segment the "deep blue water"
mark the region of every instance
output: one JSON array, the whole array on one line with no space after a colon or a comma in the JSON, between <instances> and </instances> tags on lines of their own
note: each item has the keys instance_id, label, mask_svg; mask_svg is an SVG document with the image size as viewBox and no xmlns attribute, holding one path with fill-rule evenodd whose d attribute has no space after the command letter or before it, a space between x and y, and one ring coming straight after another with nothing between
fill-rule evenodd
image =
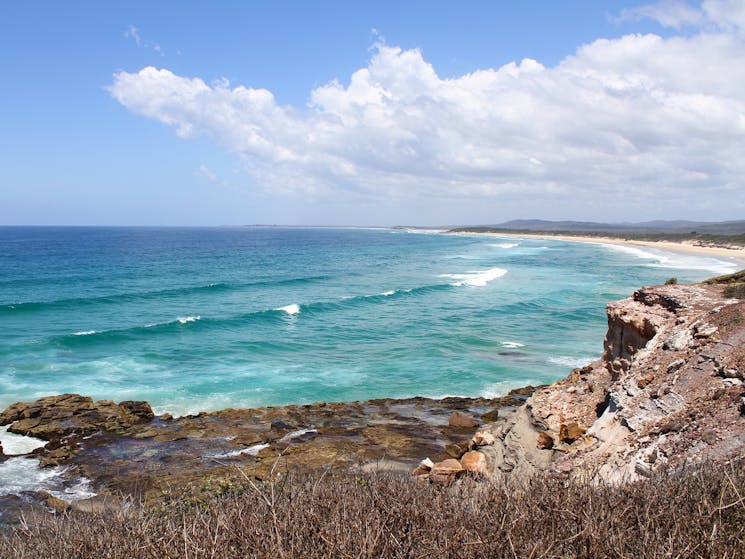
<instances>
[{"instance_id":1,"label":"deep blue water","mask_svg":"<svg viewBox=\"0 0 745 559\"><path fill-rule=\"evenodd\" d=\"M731 264L709 259L552 240L414 233L395 230L240 228L41 228L0 228L0 406L49 394L75 392L113 400L146 399L160 412L183 413L228 407L425 395L497 395L517 386L552 381L602 353L606 302L629 295L639 285L659 283L672 276L689 282L735 269Z\"/></svg>"}]
</instances>

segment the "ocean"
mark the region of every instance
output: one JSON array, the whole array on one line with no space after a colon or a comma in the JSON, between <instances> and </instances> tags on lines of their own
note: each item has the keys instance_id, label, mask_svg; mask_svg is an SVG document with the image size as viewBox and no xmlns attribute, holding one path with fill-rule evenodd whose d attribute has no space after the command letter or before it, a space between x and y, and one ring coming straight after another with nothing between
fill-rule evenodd
<instances>
[{"instance_id":1,"label":"ocean","mask_svg":"<svg viewBox=\"0 0 745 559\"><path fill-rule=\"evenodd\" d=\"M2 227L0 239L0 410L12 402L73 391L100 399L149 401L156 412L178 415L234 407L250 407L321 401L349 401L385 397L498 396L518 386L551 382L600 356L606 326L605 303L628 296L639 286L660 283L673 276L683 283L733 271L738 266L723 260L637 248L529 238L415 232L397 229L270 228L176 228Z\"/></svg>"}]
</instances>

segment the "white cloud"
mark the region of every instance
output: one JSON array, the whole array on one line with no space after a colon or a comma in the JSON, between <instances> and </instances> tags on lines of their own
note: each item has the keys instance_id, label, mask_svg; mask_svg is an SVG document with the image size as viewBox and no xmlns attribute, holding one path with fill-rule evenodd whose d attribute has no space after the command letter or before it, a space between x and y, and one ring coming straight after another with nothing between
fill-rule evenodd
<instances>
[{"instance_id":1,"label":"white cloud","mask_svg":"<svg viewBox=\"0 0 745 559\"><path fill-rule=\"evenodd\" d=\"M140 47L142 43L141 37L140 36L139 31L134 25L130 25L124 33L124 38L132 38L135 42L138 47Z\"/></svg>"},{"instance_id":2,"label":"white cloud","mask_svg":"<svg viewBox=\"0 0 745 559\"><path fill-rule=\"evenodd\" d=\"M615 196L620 205L672 199L691 204L717 196L742 207L745 157L745 45L741 36L720 25L716 31L668 38L651 35L630 35L611 40L601 39L581 47L554 68L529 59L448 79L441 78L418 50L406 50L379 44L367 66L353 73L347 85L334 81L310 91L308 107L280 106L270 91L180 76L168 70L147 67L135 73L118 72L110 89L111 95L132 112L173 126L180 137L188 138L204 134L244 157L257 184L270 191L323 197L330 194L393 200L425 196L454 198L483 197L520 202L575 196L597 206ZM705 2L701 11L710 22L721 17L722 2ZM685 13L677 21L696 19Z\"/></svg>"},{"instance_id":3,"label":"white cloud","mask_svg":"<svg viewBox=\"0 0 745 559\"><path fill-rule=\"evenodd\" d=\"M700 26L706 22L705 16L700 9L691 6L679 0L664 0L654 4L644 5L629 9L622 10L619 20L630 20L651 19L657 21L663 26L678 29L689 26Z\"/></svg>"},{"instance_id":4,"label":"white cloud","mask_svg":"<svg viewBox=\"0 0 745 559\"><path fill-rule=\"evenodd\" d=\"M217 174L213 171L205 164L201 164L198 169L199 174L204 177L210 182L215 183L219 182L219 178Z\"/></svg>"},{"instance_id":5,"label":"white cloud","mask_svg":"<svg viewBox=\"0 0 745 559\"><path fill-rule=\"evenodd\" d=\"M652 19L664 26L679 29L686 27L692 27L711 30L715 29L739 32L745 31L745 2L741 0L704 0L700 6L694 7L681 0L661 0L655 3L622 10L618 20Z\"/></svg>"},{"instance_id":6,"label":"white cloud","mask_svg":"<svg viewBox=\"0 0 745 559\"><path fill-rule=\"evenodd\" d=\"M144 48L153 50L162 56L166 55L159 44L153 41L143 40L137 27L130 25L123 34L125 38L130 38L135 41L136 46L139 48Z\"/></svg>"}]
</instances>

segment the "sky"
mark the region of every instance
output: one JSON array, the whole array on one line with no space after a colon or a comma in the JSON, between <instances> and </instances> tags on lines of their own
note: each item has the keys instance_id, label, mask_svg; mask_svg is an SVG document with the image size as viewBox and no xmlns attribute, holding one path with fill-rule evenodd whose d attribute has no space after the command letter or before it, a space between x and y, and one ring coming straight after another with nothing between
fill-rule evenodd
<instances>
[{"instance_id":1,"label":"sky","mask_svg":"<svg viewBox=\"0 0 745 559\"><path fill-rule=\"evenodd\" d=\"M665 1L527 0L521 2L351 1L194 2L188 1L68 2L6 1L0 11L0 225L472 225L533 218L614 222L662 219L724 220L745 218L745 0Z\"/></svg>"}]
</instances>

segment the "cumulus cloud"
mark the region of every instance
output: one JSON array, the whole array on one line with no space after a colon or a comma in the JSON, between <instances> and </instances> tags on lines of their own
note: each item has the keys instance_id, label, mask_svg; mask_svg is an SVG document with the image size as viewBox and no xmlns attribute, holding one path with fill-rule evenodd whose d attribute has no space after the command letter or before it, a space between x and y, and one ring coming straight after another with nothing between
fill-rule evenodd
<instances>
[{"instance_id":1,"label":"cumulus cloud","mask_svg":"<svg viewBox=\"0 0 745 559\"><path fill-rule=\"evenodd\" d=\"M641 199L659 197L734 196L742 186L745 167L745 44L739 34L731 31L733 18L726 25L691 35L664 38L654 35L630 35L615 39L600 39L584 46L552 68L530 58L452 78L441 78L420 51L378 44L366 66L353 73L345 85L335 80L311 91L307 107L281 106L269 90L180 76L164 68L146 67L137 72L117 72L110 88L111 95L131 112L172 126L183 139L205 134L245 159L256 184L271 191L319 196L344 194L352 197L396 199L419 196L524 199L570 195L601 200L609 194L625 193ZM714 23L726 1L705 2L697 14ZM695 16L683 14L678 20L694 21Z\"/></svg>"}]
</instances>

